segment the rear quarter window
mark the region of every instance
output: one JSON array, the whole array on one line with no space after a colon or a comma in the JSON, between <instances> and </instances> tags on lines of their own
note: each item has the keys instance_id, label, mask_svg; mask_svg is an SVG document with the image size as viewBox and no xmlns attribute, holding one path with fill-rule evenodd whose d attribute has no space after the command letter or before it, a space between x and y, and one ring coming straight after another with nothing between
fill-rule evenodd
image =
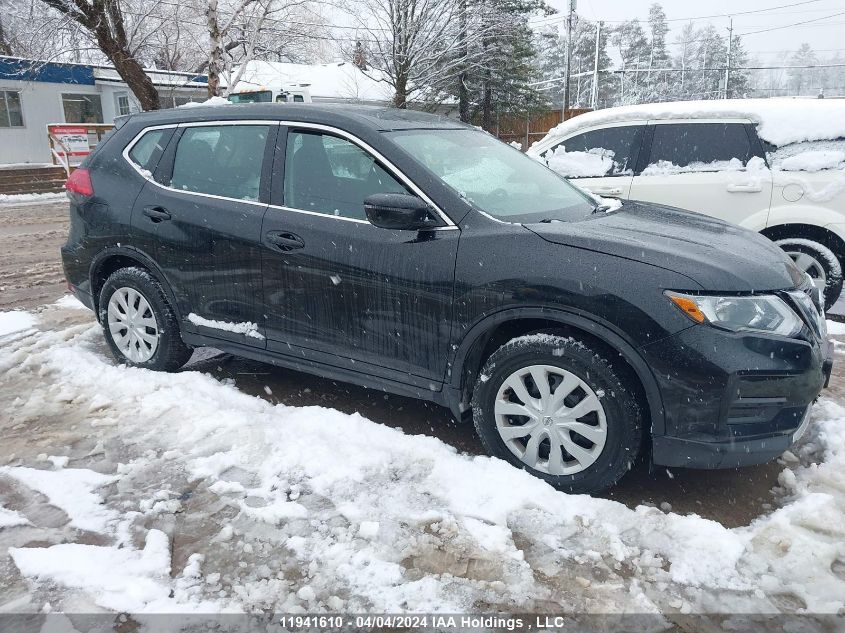
<instances>
[{"instance_id":1,"label":"rear quarter window","mask_svg":"<svg viewBox=\"0 0 845 633\"><path fill-rule=\"evenodd\" d=\"M166 147L169 140L173 133L173 128L168 129L150 130L143 134L134 144L128 153L129 158L142 172L146 177L151 177Z\"/></svg>"},{"instance_id":2,"label":"rear quarter window","mask_svg":"<svg viewBox=\"0 0 845 633\"><path fill-rule=\"evenodd\" d=\"M788 144L780 147L768 146L767 152L771 168L785 171L811 172L828 171L845 171L845 137L833 140L817 141Z\"/></svg>"}]
</instances>

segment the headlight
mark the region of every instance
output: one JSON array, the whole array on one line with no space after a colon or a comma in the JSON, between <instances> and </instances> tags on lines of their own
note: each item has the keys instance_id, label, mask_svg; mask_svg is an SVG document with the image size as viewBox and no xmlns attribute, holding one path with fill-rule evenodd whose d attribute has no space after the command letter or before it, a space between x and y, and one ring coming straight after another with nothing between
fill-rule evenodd
<instances>
[{"instance_id":1,"label":"headlight","mask_svg":"<svg viewBox=\"0 0 845 633\"><path fill-rule=\"evenodd\" d=\"M666 296L690 318L699 323L707 323L713 326L736 332L746 331L771 333L786 336L794 336L803 328L803 322L793 310L779 297L771 295L745 296L702 296L677 293L666 291Z\"/></svg>"}]
</instances>

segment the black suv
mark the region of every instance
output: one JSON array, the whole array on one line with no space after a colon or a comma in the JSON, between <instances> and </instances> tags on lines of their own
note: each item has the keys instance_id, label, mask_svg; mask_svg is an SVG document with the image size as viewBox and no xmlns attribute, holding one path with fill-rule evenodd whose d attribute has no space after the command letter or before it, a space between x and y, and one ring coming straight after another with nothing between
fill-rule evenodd
<instances>
[{"instance_id":1,"label":"black suv","mask_svg":"<svg viewBox=\"0 0 845 633\"><path fill-rule=\"evenodd\" d=\"M258 104L163 111L127 117L68 180L72 230L62 252L67 279L74 294L96 313L115 357L129 365L161 370L178 370L197 346L212 346L238 355L448 406L458 419L471 417L488 451L568 491L594 491L615 483L643 452L661 465L717 468L764 462L788 448L808 425L810 406L830 375L830 352L818 291L779 248L760 235L702 215L630 201L611 211L542 165L483 132L445 118L400 110L341 106Z\"/></svg>"}]
</instances>

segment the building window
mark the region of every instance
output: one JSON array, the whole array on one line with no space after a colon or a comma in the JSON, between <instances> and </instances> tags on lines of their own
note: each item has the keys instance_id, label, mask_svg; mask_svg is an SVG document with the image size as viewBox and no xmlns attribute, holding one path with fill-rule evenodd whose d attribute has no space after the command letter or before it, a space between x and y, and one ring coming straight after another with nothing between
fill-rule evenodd
<instances>
[{"instance_id":1,"label":"building window","mask_svg":"<svg viewBox=\"0 0 845 633\"><path fill-rule=\"evenodd\" d=\"M8 91L0 90L0 127L24 127L20 97L19 91Z\"/></svg>"},{"instance_id":2,"label":"building window","mask_svg":"<svg viewBox=\"0 0 845 633\"><path fill-rule=\"evenodd\" d=\"M122 116L131 114L131 106L129 97L125 94L117 95L117 105L118 115Z\"/></svg>"},{"instance_id":3,"label":"building window","mask_svg":"<svg viewBox=\"0 0 845 633\"><path fill-rule=\"evenodd\" d=\"M66 123L103 123L103 116L100 96L92 94L74 94L62 93L62 101Z\"/></svg>"}]
</instances>

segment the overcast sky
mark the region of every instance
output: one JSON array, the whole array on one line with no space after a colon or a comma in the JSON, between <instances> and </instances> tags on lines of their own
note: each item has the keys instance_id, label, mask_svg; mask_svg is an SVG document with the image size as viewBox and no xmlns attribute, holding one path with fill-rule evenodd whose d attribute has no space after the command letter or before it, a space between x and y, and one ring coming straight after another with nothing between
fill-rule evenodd
<instances>
[{"instance_id":1,"label":"overcast sky","mask_svg":"<svg viewBox=\"0 0 845 633\"><path fill-rule=\"evenodd\" d=\"M691 18L701 24L710 21L726 35L729 22L728 14L734 14L734 31L738 34L748 34L742 39L746 49L761 62L774 62L779 51L796 49L802 42L808 42L823 57L830 57L837 51L845 57L845 0L711 0L704 2L691 2L687 0L662 0L662 4L672 30L667 38L670 45L677 31ZM643 22L647 21L648 9L654 0L577 0L577 12L589 20L619 21L638 18ZM567 11L568 0L546 0L562 14ZM766 32L752 33L776 27L786 27ZM724 17L705 17L719 15ZM806 24L796 24L811 21Z\"/></svg>"}]
</instances>

